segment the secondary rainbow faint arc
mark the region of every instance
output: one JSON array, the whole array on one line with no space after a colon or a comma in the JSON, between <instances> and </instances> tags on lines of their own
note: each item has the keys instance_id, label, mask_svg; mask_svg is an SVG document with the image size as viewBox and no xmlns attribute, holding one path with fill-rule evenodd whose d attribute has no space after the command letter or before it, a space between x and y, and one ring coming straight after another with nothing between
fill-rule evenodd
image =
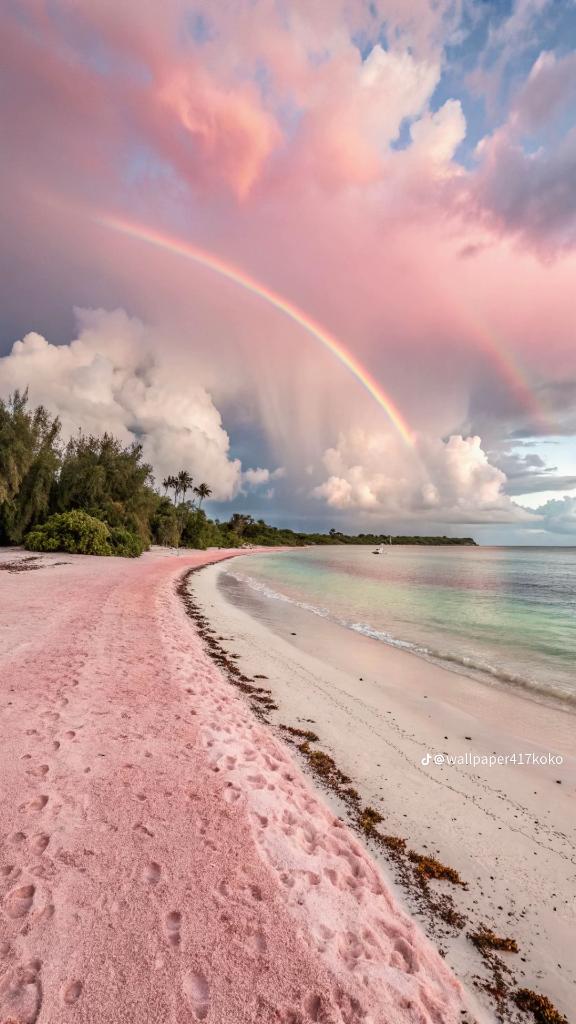
<instances>
[{"instance_id":1,"label":"secondary rainbow faint arc","mask_svg":"<svg viewBox=\"0 0 576 1024\"><path fill-rule=\"evenodd\" d=\"M538 397L524 370L507 345L492 326L481 316L478 310L471 314L469 305L462 302L455 295L451 297L451 309L456 311L463 328L464 335L473 338L495 366L500 377L528 413L534 417L535 422L547 433L554 433L556 427L543 403Z\"/></svg>"},{"instance_id":2,"label":"secondary rainbow faint arc","mask_svg":"<svg viewBox=\"0 0 576 1024\"><path fill-rule=\"evenodd\" d=\"M513 393L539 426L544 429L545 433L554 433L555 425L546 408L535 392L524 371L509 349L492 328L485 323L477 319L474 325L474 330L476 338L493 361L499 370L501 378L505 380Z\"/></svg>"},{"instance_id":3,"label":"secondary rainbow faint arc","mask_svg":"<svg viewBox=\"0 0 576 1024\"><path fill-rule=\"evenodd\" d=\"M296 323L325 346L355 377L365 388L385 412L405 442L411 447L414 443L413 434L398 408L376 380L342 342L294 304L236 267L213 254L181 240L158 232L147 227L108 215L101 214L92 218L96 223L190 260L216 273L242 287L270 304Z\"/></svg>"}]
</instances>

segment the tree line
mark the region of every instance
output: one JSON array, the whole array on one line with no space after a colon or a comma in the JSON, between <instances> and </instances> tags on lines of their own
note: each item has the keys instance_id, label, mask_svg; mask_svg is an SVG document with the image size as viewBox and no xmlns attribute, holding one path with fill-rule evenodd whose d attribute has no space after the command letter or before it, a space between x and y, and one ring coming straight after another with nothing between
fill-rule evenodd
<instances>
[{"instance_id":1,"label":"tree line","mask_svg":"<svg viewBox=\"0 0 576 1024\"><path fill-rule=\"evenodd\" d=\"M65 444L61 438L61 423L42 406L31 409L26 392L15 391L7 400L0 400L0 545L23 544L37 550L84 550L88 553L137 555L152 543L204 547L220 540L200 505L213 492L205 481L197 484L185 469L165 479L163 496L155 489L152 468L143 458L142 445L136 442L126 445L107 432L101 435L78 433ZM173 500L166 495L169 488L174 494Z\"/></svg>"},{"instance_id":2,"label":"tree line","mask_svg":"<svg viewBox=\"0 0 576 1024\"><path fill-rule=\"evenodd\" d=\"M155 488L152 468L143 458L142 445L137 442L126 445L105 431L102 435L78 433L65 444L61 437L61 423L42 406L30 409L27 392L16 391L6 400L0 399L0 545L25 545L33 550L60 550L98 554L136 556L153 544L177 547L300 546L308 544L380 544L389 538L372 534L346 535L331 529L330 533L300 533L272 526L247 514L235 513L225 522L209 519L201 505L213 494L208 482L196 482L185 468L163 478L163 495ZM469 539L409 537L392 539L396 543L475 543Z\"/></svg>"}]
</instances>

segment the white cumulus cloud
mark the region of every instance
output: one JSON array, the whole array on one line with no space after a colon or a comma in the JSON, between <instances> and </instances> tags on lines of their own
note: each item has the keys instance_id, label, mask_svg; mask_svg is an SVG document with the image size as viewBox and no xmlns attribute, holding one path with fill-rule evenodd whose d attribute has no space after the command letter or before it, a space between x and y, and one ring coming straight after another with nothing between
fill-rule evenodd
<instances>
[{"instance_id":1,"label":"white cumulus cloud","mask_svg":"<svg viewBox=\"0 0 576 1024\"><path fill-rule=\"evenodd\" d=\"M281 466L272 471L266 468L259 467L246 469L242 474L242 481L248 486L254 488L258 487L273 480L280 479L286 475L286 471L285 467Z\"/></svg>"},{"instance_id":2,"label":"white cumulus cloud","mask_svg":"<svg viewBox=\"0 0 576 1024\"><path fill-rule=\"evenodd\" d=\"M241 485L241 462L229 455L229 439L211 396L195 378L193 364L184 372L175 366L162 342L149 328L123 311L77 310L78 337L69 344L55 345L33 331L14 344L11 352L0 360L0 393L5 396L16 388L28 388L32 404L43 404L61 419L64 437L70 437L80 428L87 432L112 433L125 443L137 440L142 443L146 459L151 462L158 480L168 473L185 467L197 481L204 481L211 487L214 499L225 500L234 497Z\"/></svg>"},{"instance_id":3,"label":"white cumulus cloud","mask_svg":"<svg viewBox=\"0 0 576 1024\"><path fill-rule=\"evenodd\" d=\"M514 504L503 492L506 475L490 463L478 437L451 436L447 441L419 435L412 452L391 435L371 434L361 429L340 435L337 445L324 453L323 462L328 476L313 489L313 496L324 501L332 508L355 510L389 516L407 516L451 522L520 521L534 518L532 514Z\"/></svg>"},{"instance_id":4,"label":"white cumulus cloud","mask_svg":"<svg viewBox=\"0 0 576 1024\"><path fill-rule=\"evenodd\" d=\"M453 157L458 147L465 137L466 133L466 122L460 101L451 98L436 112L428 112L410 126L410 133L414 150L426 156L436 164L448 163Z\"/></svg>"},{"instance_id":5,"label":"white cumulus cloud","mask_svg":"<svg viewBox=\"0 0 576 1024\"><path fill-rule=\"evenodd\" d=\"M535 509L536 514L542 517L543 523L546 529L554 533L565 534L576 534L576 497L570 496L565 496L562 498L549 500L544 504Z\"/></svg>"}]
</instances>

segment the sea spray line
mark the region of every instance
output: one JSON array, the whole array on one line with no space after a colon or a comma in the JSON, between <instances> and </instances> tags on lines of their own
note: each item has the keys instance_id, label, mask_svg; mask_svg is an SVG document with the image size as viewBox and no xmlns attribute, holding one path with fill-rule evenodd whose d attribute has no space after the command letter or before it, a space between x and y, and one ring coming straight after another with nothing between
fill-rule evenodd
<instances>
[{"instance_id":1,"label":"sea spray line","mask_svg":"<svg viewBox=\"0 0 576 1024\"><path fill-rule=\"evenodd\" d=\"M164 234L145 226L106 214L101 214L91 218L98 224L191 261L210 270L243 288L270 304L306 331L334 355L356 378L384 411L406 444L410 446L414 444L413 434L406 420L392 399L368 370L344 343L291 301L249 275L244 271L214 254L175 237Z\"/></svg>"}]
</instances>

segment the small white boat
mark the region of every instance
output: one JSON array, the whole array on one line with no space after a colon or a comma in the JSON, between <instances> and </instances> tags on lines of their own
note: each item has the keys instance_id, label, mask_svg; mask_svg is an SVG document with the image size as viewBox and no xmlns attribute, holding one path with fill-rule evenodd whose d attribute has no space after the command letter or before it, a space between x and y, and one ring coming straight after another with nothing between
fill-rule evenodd
<instances>
[{"instance_id":1,"label":"small white boat","mask_svg":"<svg viewBox=\"0 0 576 1024\"><path fill-rule=\"evenodd\" d=\"M378 555L383 555L385 552L384 545L380 544L378 548L373 551L372 553Z\"/></svg>"}]
</instances>

